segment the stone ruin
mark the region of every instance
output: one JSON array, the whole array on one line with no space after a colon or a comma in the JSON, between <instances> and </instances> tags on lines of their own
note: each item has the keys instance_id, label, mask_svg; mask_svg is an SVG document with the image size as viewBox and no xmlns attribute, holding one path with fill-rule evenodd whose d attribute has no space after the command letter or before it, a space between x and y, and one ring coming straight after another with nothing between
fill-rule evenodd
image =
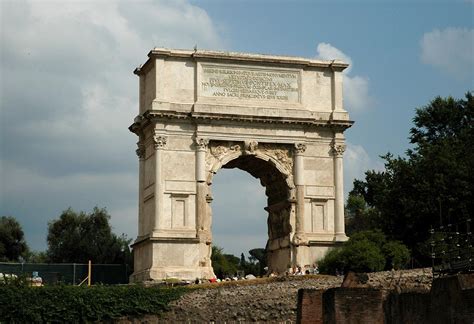
<instances>
[{"instance_id":1,"label":"stone ruin","mask_svg":"<svg viewBox=\"0 0 474 324\"><path fill-rule=\"evenodd\" d=\"M309 267L322 257L328 249L347 240L344 228L343 156L345 149L344 131L353 124L343 104L343 71L349 65L337 60L328 61L293 57L207 51L176 50L156 48L149 52L147 62L134 71L139 78L139 112L129 129L138 136L139 186L138 236L133 245L134 257L134 270L131 281L159 280L172 277L181 279L210 278L214 276L210 259L212 238L212 178L222 168L239 168L258 178L266 189L268 229L267 249L269 272L286 272L289 267Z\"/></svg>"}]
</instances>

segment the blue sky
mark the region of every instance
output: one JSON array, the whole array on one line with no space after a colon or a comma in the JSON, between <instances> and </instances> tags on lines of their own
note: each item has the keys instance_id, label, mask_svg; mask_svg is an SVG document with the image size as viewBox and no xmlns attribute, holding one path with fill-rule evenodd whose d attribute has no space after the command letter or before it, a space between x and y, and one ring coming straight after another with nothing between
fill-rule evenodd
<instances>
[{"instance_id":1,"label":"blue sky","mask_svg":"<svg viewBox=\"0 0 474 324\"><path fill-rule=\"evenodd\" d=\"M138 163L134 152L136 139L127 129L137 112L137 78L130 72L146 60L146 53L154 46L209 49L328 58L342 58L352 64L345 76L345 105L355 123L346 133L348 148L345 155L346 193L354 178L362 176L366 169L383 169L383 162L377 157L389 151L401 155L409 146L408 135L415 108L426 104L437 95L462 97L466 91L474 89L474 3L470 1L184 1L1 1L0 114L0 215L14 215L23 226L28 243L35 250L45 250L47 224L69 206L76 210L90 211L95 205L108 207L114 231L135 238L136 226ZM216 243L235 255L266 243L265 197L258 181L241 171L223 170L214 178L214 218L213 231Z\"/></svg>"}]
</instances>

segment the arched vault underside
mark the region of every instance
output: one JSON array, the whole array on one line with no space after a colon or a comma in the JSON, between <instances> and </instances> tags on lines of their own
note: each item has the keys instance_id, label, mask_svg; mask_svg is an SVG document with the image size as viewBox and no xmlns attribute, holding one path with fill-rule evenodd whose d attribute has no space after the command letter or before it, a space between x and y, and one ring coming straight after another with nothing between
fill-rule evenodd
<instances>
[{"instance_id":1,"label":"arched vault underside","mask_svg":"<svg viewBox=\"0 0 474 324\"><path fill-rule=\"evenodd\" d=\"M345 146L344 130L352 125L342 100L342 72L348 65L335 59L327 61L290 57L251 54L177 50L154 48L149 54L146 63L134 71L140 78L139 95L139 112L129 130L138 135L137 154L139 160L138 221L138 235L133 245L134 255L134 270L131 281L159 280L170 277L183 279L210 278L214 276L210 258L212 239L212 177L222 168L239 168L258 178L265 188L267 197L268 229L267 253L270 271L280 273L297 266L308 268L318 262L330 248L346 240L344 224L343 157Z\"/></svg>"}]
</instances>

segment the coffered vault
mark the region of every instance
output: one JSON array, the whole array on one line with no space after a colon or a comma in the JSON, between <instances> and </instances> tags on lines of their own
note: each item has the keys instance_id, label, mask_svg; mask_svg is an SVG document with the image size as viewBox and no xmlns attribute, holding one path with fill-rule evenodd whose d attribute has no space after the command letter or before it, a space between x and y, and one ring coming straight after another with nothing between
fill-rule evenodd
<instances>
[{"instance_id":1,"label":"coffered vault","mask_svg":"<svg viewBox=\"0 0 474 324\"><path fill-rule=\"evenodd\" d=\"M139 95L139 114L129 129L138 136L139 188L138 236L134 244L134 271L132 281L156 280L171 277L184 279L209 278L214 276L210 259L212 239L212 177L222 168L239 168L258 178L266 190L267 200L268 230L267 253L270 272L283 272L292 266L308 267L321 258L328 249L347 239L344 228L343 170L344 130L352 125L342 101L342 72L348 65L337 60L325 61L293 57L207 51L193 51L156 48L149 52L146 63L134 71L140 78Z\"/></svg>"}]
</instances>

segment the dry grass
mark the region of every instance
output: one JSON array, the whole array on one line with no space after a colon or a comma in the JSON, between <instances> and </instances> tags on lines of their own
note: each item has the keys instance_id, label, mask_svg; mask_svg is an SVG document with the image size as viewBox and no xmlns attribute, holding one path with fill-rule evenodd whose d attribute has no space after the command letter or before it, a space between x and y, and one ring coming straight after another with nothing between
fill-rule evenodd
<instances>
[{"instance_id":1,"label":"dry grass","mask_svg":"<svg viewBox=\"0 0 474 324\"><path fill-rule=\"evenodd\" d=\"M224 287L234 287L247 286L267 284L277 282L301 281L310 279L321 280L332 278L335 276L325 275L303 275L301 276L294 276L272 277L266 277L246 280L230 281L225 281L213 283L193 284L186 286L187 288L194 289L210 289Z\"/></svg>"}]
</instances>

